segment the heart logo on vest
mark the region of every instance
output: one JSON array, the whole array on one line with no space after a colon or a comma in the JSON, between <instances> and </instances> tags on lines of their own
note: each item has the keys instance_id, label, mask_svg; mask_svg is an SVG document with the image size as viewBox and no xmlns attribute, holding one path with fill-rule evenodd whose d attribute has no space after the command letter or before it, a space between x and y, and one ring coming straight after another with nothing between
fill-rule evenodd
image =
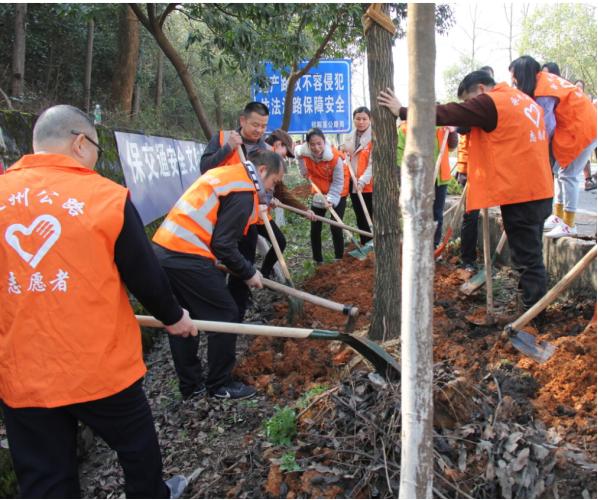
<instances>
[{"instance_id":1,"label":"heart logo on vest","mask_svg":"<svg viewBox=\"0 0 598 500\"><path fill-rule=\"evenodd\" d=\"M524 109L524 113L528 119L534 123L536 127L539 127L540 121L541 116L539 108L534 104L532 103Z\"/></svg>"},{"instance_id":2,"label":"heart logo on vest","mask_svg":"<svg viewBox=\"0 0 598 500\"><path fill-rule=\"evenodd\" d=\"M61 225L59 221L51 215L45 214L36 218L29 227L19 224L12 224L6 229L5 236L7 243L17 252L19 256L33 268L42 260L59 238L61 233ZM41 239L42 243L33 254L23 249L19 238L24 238L24 241L33 235L37 240ZM19 237L18 233L22 234Z\"/></svg>"}]
</instances>

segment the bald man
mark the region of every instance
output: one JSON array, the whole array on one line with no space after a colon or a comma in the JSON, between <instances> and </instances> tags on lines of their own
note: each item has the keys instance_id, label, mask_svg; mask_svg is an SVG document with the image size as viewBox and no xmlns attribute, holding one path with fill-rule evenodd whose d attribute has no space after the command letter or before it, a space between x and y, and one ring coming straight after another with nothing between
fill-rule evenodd
<instances>
[{"instance_id":1,"label":"bald man","mask_svg":"<svg viewBox=\"0 0 598 500\"><path fill-rule=\"evenodd\" d=\"M93 169L102 152L94 126L83 112L71 106L61 105L47 109L36 122L33 133L33 155L25 155L0 178L0 274L3 278L0 294L3 307L0 312L0 396L9 444L22 498L80 498L76 441L78 420L86 424L116 452L124 471L126 496L130 498L177 498L187 484L182 475L163 482L161 456L152 416L141 382L145 373L139 328L128 299L125 285L153 315L162 321L170 334L184 337L198 334L186 311L179 306L149 244L138 214L129 199L127 189L98 175Z\"/></svg>"}]
</instances>

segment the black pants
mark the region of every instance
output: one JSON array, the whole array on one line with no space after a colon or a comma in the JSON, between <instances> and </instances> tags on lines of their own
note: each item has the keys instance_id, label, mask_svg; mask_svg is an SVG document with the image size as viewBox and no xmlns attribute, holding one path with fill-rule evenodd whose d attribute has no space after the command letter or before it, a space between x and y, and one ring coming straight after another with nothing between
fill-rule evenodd
<instances>
[{"instance_id":1,"label":"black pants","mask_svg":"<svg viewBox=\"0 0 598 500\"><path fill-rule=\"evenodd\" d=\"M81 498L77 459L77 422L80 421L87 425L116 452L125 475L125 491L127 498L169 498L170 492L162 477L162 460L151 411L140 380L126 389L112 396L94 401L53 408L12 408L2 403L7 434L12 458L19 485L21 498Z\"/></svg>"},{"instance_id":2,"label":"black pants","mask_svg":"<svg viewBox=\"0 0 598 500\"><path fill-rule=\"evenodd\" d=\"M273 247L271 247L264 258L261 269L261 272L265 278L269 278L272 272L273 268L277 261L277 257ZM273 231L281 251L284 252L286 245L286 238L274 220L271 220L270 223ZM256 225L258 234L270 241L270 239L265 225Z\"/></svg>"},{"instance_id":3,"label":"black pants","mask_svg":"<svg viewBox=\"0 0 598 500\"><path fill-rule=\"evenodd\" d=\"M216 268L210 259L198 257L197 267L191 270L183 269L163 268L168 276L174 293L182 307L186 308L193 319L212 321L238 322L239 315L237 306L228 287L225 273ZM193 392L206 386L211 391L230 382L236 359L236 335L220 333L207 332L207 351L208 371L205 383L201 361L198 355L199 337L183 337L169 335L169 342L182 396L187 399Z\"/></svg>"},{"instance_id":4,"label":"black pants","mask_svg":"<svg viewBox=\"0 0 598 500\"><path fill-rule=\"evenodd\" d=\"M358 228L364 231L370 232L370 228L368 223L357 193L351 192L350 196L355 214ZM363 198L367 209L371 217L373 217L373 192L368 193L362 193ZM371 238L360 234L360 240L362 245L368 242Z\"/></svg>"},{"instance_id":5,"label":"black pants","mask_svg":"<svg viewBox=\"0 0 598 500\"><path fill-rule=\"evenodd\" d=\"M322 222L318 221L311 221L310 235L313 259L317 262L323 262L321 240ZM335 258L342 259L344 252L344 241L342 229L334 226L330 226L335 254ZM341 197L339 203L334 209L340 218L343 218L346 205L346 197ZM317 216L326 216L327 209L314 207L313 204L311 208Z\"/></svg>"},{"instance_id":6,"label":"black pants","mask_svg":"<svg viewBox=\"0 0 598 500\"><path fill-rule=\"evenodd\" d=\"M433 220L437 223L434 235L434 247L438 246L442 237L442 229L443 225L444 209L446 197L448 186L447 184L439 185L436 182L435 187L435 197L433 205Z\"/></svg>"},{"instance_id":7,"label":"black pants","mask_svg":"<svg viewBox=\"0 0 598 500\"><path fill-rule=\"evenodd\" d=\"M543 247L542 242L544 221L550 215L552 208L552 198L534 201L500 206L504 227L511 252L511 259L514 267L520 274L519 286L522 291L522 297L525 308L529 308L547 292L547 277L543 259Z\"/></svg>"},{"instance_id":8,"label":"black pants","mask_svg":"<svg viewBox=\"0 0 598 500\"><path fill-rule=\"evenodd\" d=\"M249 288L242 279L230 275L229 282L229 290L237 306L238 312L238 318L234 321L242 322L244 318L251 294ZM249 262L254 263L255 261L258 233L256 224L249 227L248 232L239 243L238 247L240 252Z\"/></svg>"},{"instance_id":9,"label":"black pants","mask_svg":"<svg viewBox=\"0 0 598 500\"><path fill-rule=\"evenodd\" d=\"M480 210L473 210L469 212L464 212L462 221L461 232L461 259L464 264L474 264L477 259L478 222Z\"/></svg>"}]
</instances>

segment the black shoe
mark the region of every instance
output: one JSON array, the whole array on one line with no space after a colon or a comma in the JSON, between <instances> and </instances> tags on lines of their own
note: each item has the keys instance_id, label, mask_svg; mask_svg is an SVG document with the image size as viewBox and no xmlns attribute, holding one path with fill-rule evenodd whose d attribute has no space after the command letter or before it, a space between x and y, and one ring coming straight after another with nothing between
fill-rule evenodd
<instances>
[{"instance_id":1,"label":"black shoe","mask_svg":"<svg viewBox=\"0 0 598 500\"><path fill-rule=\"evenodd\" d=\"M475 263L467 262L462 262L459 267L466 271L471 273L473 274L477 272L477 266Z\"/></svg>"},{"instance_id":2,"label":"black shoe","mask_svg":"<svg viewBox=\"0 0 598 500\"><path fill-rule=\"evenodd\" d=\"M185 476L181 475L175 475L166 481L166 485L167 485L170 491L170 497L168 498L174 499L182 498L181 497L185 490L188 485L188 482Z\"/></svg>"},{"instance_id":3,"label":"black shoe","mask_svg":"<svg viewBox=\"0 0 598 500\"><path fill-rule=\"evenodd\" d=\"M198 388L191 393L182 397L184 400L197 399L203 398L206 394L206 388L203 384L202 386Z\"/></svg>"},{"instance_id":4,"label":"black shoe","mask_svg":"<svg viewBox=\"0 0 598 500\"><path fill-rule=\"evenodd\" d=\"M235 381L220 387L213 391L210 391L211 396L220 399L234 399L239 400L253 398L257 392L255 388L237 381Z\"/></svg>"}]
</instances>

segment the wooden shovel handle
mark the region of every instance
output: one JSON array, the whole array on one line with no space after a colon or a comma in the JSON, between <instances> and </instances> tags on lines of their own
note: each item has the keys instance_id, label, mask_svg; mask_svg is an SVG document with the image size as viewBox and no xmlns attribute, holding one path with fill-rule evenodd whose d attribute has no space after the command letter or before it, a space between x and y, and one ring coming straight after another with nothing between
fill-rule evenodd
<instances>
[{"instance_id":1,"label":"wooden shovel handle","mask_svg":"<svg viewBox=\"0 0 598 500\"><path fill-rule=\"evenodd\" d=\"M343 224L342 220L338 215L332 206L328 206L327 208L330 212L337 222ZM322 192L316 184L311 180L310 181L311 185L315 191L319 194L323 196Z\"/></svg>"},{"instance_id":2,"label":"wooden shovel handle","mask_svg":"<svg viewBox=\"0 0 598 500\"><path fill-rule=\"evenodd\" d=\"M337 227L363 235L371 238L374 235L370 232L364 231L345 224L336 222L325 217L314 215L313 217L317 220L331 225ZM310 217L309 213L300 209L284 204L278 201L277 206L291 212L296 213L305 217Z\"/></svg>"},{"instance_id":3,"label":"wooden shovel handle","mask_svg":"<svg viewBox=\"0 0 598 500\"><path fill-rule=\"evenodd\" d=\"M290 282L292 281L289 271L275 235L266 211L263 211L260 215L263 221L271 243L277 257L279 264L286 279Z\"/></svg>"},{"instance_id":4,"label":"wooden shovel handle","mask_svg":"<svg viewBox=\"0 0 598 500\"><path fill-rule=\"evenodd\" d=\"M511 330L516 330L525 326L539 314L559 296L564 290L568 288L571 284L591 262L597 256L597 245L594 245L570 271L550 290L535 304L524 314L509 326Z\"/></svg>"},{"instance_id":5,"label":"wooden shovel handle","mask_svg":"<svg viewBox=\"0 0 598 500\"><path fill-rule=\"evenodd\" d=\"M284 294L295 297L322 307L354 317L358 316L359 312L358 307L346 305L336 302L289 287L272 280L266 278L262 278L262 282L266 287Z\"/></svg>"},{"instance_id":6,"label":"wooden shovel handle","mask_svg":"<svg viewBox=\"0 0 598 500\"><path fill-rule=\"evenodd\" d=\"M490 247L490 236L489 213L488 208L482 209L483 222L483 244L484 264L486 271L485 275L486 283L486 303L487 317L491 317L493 313L493 298L492 275L492 259Z\"/></svg>"},{"instance_id":7,"label":"wooden shovel handle","mask_svg":"<svg viewBox=\"0 0 598 500\"><path fill-rule=\"evenodd\" d=\"M359 190L357 186L358 182L357 181L356 176L351 167L350 162L347 162L347 167L350 173L350 175L363 211L367 222L371 232L373 229L373 223L362 194Z\"/></svg>"},{"instance_id":8,"label":"wooden shovel handle","mask_svg":"<svg viewBox=\"0 0 598 500\"><path fill-rule=\"evenodd\" d=\"M210 321L196 320L192 320L198 330L210 332L265 336L295 338L308 338L313 332L313 330L300 328L294 328L278 326L270 326L233 323ZM136 315L137 322L142 326L157 328L164 328L163 323L151 316Z\"/></svg>"}]
</instances>

